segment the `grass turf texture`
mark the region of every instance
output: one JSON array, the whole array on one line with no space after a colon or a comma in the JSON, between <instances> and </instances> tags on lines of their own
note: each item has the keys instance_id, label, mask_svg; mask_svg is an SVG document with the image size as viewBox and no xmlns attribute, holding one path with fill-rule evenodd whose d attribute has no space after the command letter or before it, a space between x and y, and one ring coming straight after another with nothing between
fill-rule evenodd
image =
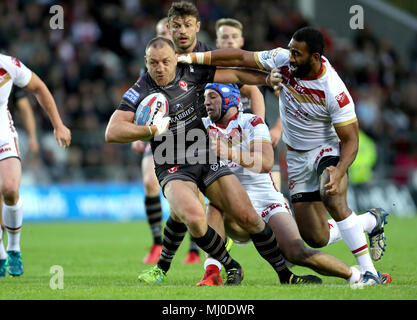
<instances>
[{"instance_id":1,"label":"grass turf texture","mask_svg":"<svg viewBox=\"0 0 417 320\"><path fill-rule=\"evenodd\" d=\"M195 287L203 274L203 263L196 265L183 265L182 261L185 257L189 243L188 235L177 253L167 279L163 284L152 286L140 284L136 280L139 272L150 267L141 263L151 244L151 236L146 222L108 223L24 224L22 234L22 253L25 270L23 276L0 278L0 299L82 299L189 300L310 300L343 299L367 300L374 299L412 300L417 299L417 276L416 271L417 257L415 253L417 218L401 218L391 217L385 231L388 244L382 260L376 263L377 270L391 274L393 281L390 285L366 288L362 290L352 290L343 279L323 277L323 285L295 286L280 285L277 276L269 265L260 258L252 244L243 247L233 246L231 253L243 266L245 275L242 285L238 287ZM323 250L337 256L350 266L356 263L343 241L323 249ZM64 290L51 290L50 285L50 268L54 265L61 265L64 271ZM291 270L297 274L316 274L308 268L295 267Z\"/></svg>"}]
</instances>

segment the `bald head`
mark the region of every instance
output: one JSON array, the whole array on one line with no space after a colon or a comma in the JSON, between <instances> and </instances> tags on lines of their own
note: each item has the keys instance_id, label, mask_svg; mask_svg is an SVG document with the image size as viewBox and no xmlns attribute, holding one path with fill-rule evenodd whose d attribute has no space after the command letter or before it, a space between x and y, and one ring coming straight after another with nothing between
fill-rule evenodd
<instances>
[{"instance_id":1,"label":"bald head","mask_svg":"<svg viewBox=\"0 0 417 320\"><path fill-rule=\"evenodd\" d=\"M175 78L176 67L177 63L177 58L174 49L173 43L168 39L162 37L158 37L151 40L148 44L146 48L146 52L145 59L146 66L151 77L159 86L165 86Z\"/></svg>"}]
</instances>

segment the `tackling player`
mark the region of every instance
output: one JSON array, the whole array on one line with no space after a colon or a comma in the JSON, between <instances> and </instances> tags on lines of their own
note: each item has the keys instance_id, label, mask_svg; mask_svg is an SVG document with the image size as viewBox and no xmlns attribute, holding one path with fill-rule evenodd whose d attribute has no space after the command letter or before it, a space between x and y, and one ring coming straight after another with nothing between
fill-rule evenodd
<instances>
[{"instance_id":1,"label":"tackling player","mask_svg":"<svg viewBox=\"0 0 417 320\"><path fill-rule=\"evenodd\" d=\"M360 265L362 276L358 287L386 283L391 281L391 276L377 272L372 261L381 259L385 246L384 227L388 213L381 209L373 209L359 216L348 207L346 197L348 185L347 170L355 158L358 148L358 126L352 98L343 82L323 54L325 42L322 33L314 28L306 27L295 32L289 44L289 49L278 48L266 51L252 52L235 49L225 49L179 57L179 61L186 62L203 63L222 66L239 66L255 68L263 70L279 69L283 80L280 95L280 112L283 128L283 140L287 146L287 159L291 199L296 220L303 239L312 247L323 247L342 237ZM334 223L331 228L327 220L327 211L333 217ZM364 230L369 236L372 258L369 252Z\"/></svg>"},{"instance_id":2,"label":"tackling player","mask_svg":"<svg viewBox=\"0 0 417 320\"><path fill-rule=\"evenodd\" d=\"M275 235L280 249L286 259L294 264L308 267L323 275L341 277L353 284L360 279L360 272L355 268L350 268L351 274L347 275L348 267L338 259L326 253L306 247L299 233L296 223L282 194L276 189L270 172L274 161L272 144L268 128L261 118L249 113L242 113L238 111L239 92L234 85L215 84L206 84L205 97L205 104L209 117L202 119L212 139L212 149L219 156L227 161L230 169L238 178L247 192L253 206L260 217L269 224ZM208 219L209 224L217 230L222 230L218 233L224 238L226 232L237 244L247 244L250 240L249 235L237 225L231 217L222 213L215 205L209 204ZM221 285L220 270L221 266L216 259L208 258L205 263L206 272L202 280L196 285ZM298 276L293 274L287 268L283 258L281 264L282 268L280 278L281 283L295 284L306 283L321 283L321 280L313 276ZM256 167L252 165L256 161L261 164Z\"/></svg>"},{"instance_id":3,"label":"tackling player","mask_svg":"<svg viewBox=\"0 0 417 320\"><path fill-rule=\"evenodd\" d=\"M54 100L49 90L41 79L16 58L0 54L0 186L1 194L4 200L3 211L3 218L8 237L7 253L8 269L8 273L13 276L20 276L24 271L21 254L20 239L23 217L23 205L19 195L21 172L20 154L18 144L18 136L8 109L8 100L13 84L17 86L31 91L47 114L54 128L54 134L59 146L69 147L71 140L71 131L63 124ZM0 259L0 270L5 267L5 259Z\"/></svg>"}]
</instances>

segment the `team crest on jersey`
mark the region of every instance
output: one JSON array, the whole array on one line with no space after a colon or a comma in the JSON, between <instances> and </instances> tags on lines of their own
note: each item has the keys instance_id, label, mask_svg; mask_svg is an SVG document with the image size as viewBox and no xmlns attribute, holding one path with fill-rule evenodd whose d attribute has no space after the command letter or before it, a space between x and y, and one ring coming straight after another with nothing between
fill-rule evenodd
<instances>
[{"instance_id":1,"label":"team crest on jersey","mask_svg":"<svg viewBox=\"0 0 417 320\"><path fill-rule=\"evenodd\" d=\"M176 166L175 166L167 170L169 174L170 173L173 173L177 171L179 167L178 165Z\"/></svg>"},{"instance_id":2,"label":"team crest on jersey","mask_svg":"<svg viewBox=\"0 0 417 320\"><path fill-rule=\"evenodd\" d=\"M17 58L13 57L11 57L13 64L14 64L18 67L20 68L21 66L20 62Z\"/></svg>"},{"instance_id":3,"label":"team crest on jersey","mask_svg":"<svg viewBox=\"0 0 417 320\"><path fill-rule=\"evenodd\" d=\"M183 80L182 79L179 83L179 85L182 90L187 91L188 89L188 84Z\"/></svg>"},{"instance_id":4,"label":"team crest on jersey","mask_svg":"<svg viewBox=\"0 0 417 320\"><path fill-rule=\"evenodd\" d=\"M346 92L343 92L341 93L334 98L336 99L338 103L340 108L342 108L348 104L349 104L349 101L350 103L348 96L344 93Z\"/></svg>"}]
</instances>

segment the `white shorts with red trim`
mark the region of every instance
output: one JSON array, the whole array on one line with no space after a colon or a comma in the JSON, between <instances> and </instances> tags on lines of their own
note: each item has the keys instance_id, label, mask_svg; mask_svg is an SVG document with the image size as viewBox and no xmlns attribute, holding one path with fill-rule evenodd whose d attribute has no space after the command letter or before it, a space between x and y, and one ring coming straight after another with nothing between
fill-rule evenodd
<instances>
[{"instance_id":1,"label":"white shorts with red trim","mask_svg":"<svg viewBox=\"0 0 417 320\"><path fill-rule=\"evenodd\" d=\"M331 156L340 157L340 148L338 142L331 142L305 152L300 152L287 150L288 180L288 185L291 196L295 194L314 192L320 189L319 177L317 171L320 162L324 157Z\"/></svg>"},{"instance_id":2,"label":"white shorts with red trim","mask_svg":"<svg viewBox=\"0 0 417 320\"><path fill-rule=\"evenodd\" d=\"M15 157L20 158L20 155L18 145L18 135L16 130L13 124L13 121L8 111L7 112L7 117L4 109L0 118L0 161L8 158Z\"/></svg>"}]
</instances>

